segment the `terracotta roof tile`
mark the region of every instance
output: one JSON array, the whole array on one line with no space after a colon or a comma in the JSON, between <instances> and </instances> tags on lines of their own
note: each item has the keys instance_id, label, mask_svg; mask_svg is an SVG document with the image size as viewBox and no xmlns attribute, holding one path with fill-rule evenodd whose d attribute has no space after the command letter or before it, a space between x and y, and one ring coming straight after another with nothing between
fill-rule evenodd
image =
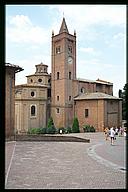
<instances>
[{"instance_id":1,"label":"terracotta roof tile","mask_svg":"<svg viewBox=\"0 0 128 192\"><path fill-rule=\"evenodd\" d=\"M73 99L75 100L79 100L94 99L121 99L119 98L114 96L99 92L95 92L93 93L83 93Z\"/></svg>"}]
</instances>

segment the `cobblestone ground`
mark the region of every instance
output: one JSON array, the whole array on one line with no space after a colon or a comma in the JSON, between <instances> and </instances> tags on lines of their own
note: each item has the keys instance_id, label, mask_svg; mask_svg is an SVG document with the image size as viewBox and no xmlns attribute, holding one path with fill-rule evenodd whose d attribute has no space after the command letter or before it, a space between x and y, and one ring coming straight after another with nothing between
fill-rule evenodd
<instances>
[{"instance_id":1,"label":"cobblestone ground","mask_svg":"<svg viewBox=\"0 0 128 192\"><path fill-rule=\"evenodd\" d=\"M118 139L118 145L110 146L109 140L107 144L102 133L94 133L92 134L76 134L76 136L90 138L90 143L72 142L16 142L16 146L14 143L6 144L6 175L5 188L8 189L118 189L122 189L126 188L126 171L122 171L117 168L124 165L124 159L120 157L123 151L117 149L126 144L124 142L125 138ZM109 153L105 153L105 158L108 162L116 163L117 167L113 168L115 164L111 164L106 167L104 162L99 160L99 163L97 157L103 158L104 156L102 152L103 148L106 144L106 149ZM7 154L7 148L11 145L13 149L10 148L10 153L13 152L13 157L9 160L9 154ZM113 150L117 150L118 154L116 160L111 156ZM89 153L93 148L93 153ZM97 145L95 149L93 147ZM123 157L125 158L125 154Z\"/></svg>"}]
</instances>

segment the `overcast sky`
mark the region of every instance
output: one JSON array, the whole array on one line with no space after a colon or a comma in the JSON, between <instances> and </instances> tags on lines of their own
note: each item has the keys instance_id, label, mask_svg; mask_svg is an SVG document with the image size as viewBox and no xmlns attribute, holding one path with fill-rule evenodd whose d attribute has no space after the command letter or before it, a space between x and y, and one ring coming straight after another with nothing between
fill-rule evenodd
<instances>
[{"instance_id":1,"label":"overcast sky","mask_svg":"<svg viewBox=\"0 0 128 192\"><path fill-rule=\"evenodd\" d=\"M114 96L118 96L118 90L123 88L126 82L126 5L78 5L73 4L71 5L6 5L6 62L17 65L18 65L25 70L16 74L16 84L23 84L27 82L26 76L35 73L35 65L36 65L42 62L48 65L48 72L51 73L51 42L52 30L54 30L54 35L58 34L62 21L64 15L66 22L70 34L74 34L74 30L76 30L77 42L77 78L83 78L93 80L100 79L108 81L113 83Z\"/></svg>"}]
</instances>

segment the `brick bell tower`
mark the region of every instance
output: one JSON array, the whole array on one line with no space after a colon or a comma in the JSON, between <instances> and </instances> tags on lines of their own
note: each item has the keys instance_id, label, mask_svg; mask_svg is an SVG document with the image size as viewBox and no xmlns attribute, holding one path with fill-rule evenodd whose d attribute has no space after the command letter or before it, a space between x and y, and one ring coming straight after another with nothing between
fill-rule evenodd
<instances>
[{"instance_id":1,"label":"brick bell tower","mask_svg":"<svg viewBox=\"0 0 128 192\"><path fill-rule=\"evenodd\" d=\"M73 108L73 80L76 79L76 34L74 30L74 35L69 34L69 33L65 20L65 18L63 18L61 26L59 32L60 33L56 35L55 36L53 31L52 33L52 52L51 56L52 62L51 86L51 115L53 119L54 123L57 128L64 127L72 126L73 119L74 115Z\"/></svg>"}]
</instances>

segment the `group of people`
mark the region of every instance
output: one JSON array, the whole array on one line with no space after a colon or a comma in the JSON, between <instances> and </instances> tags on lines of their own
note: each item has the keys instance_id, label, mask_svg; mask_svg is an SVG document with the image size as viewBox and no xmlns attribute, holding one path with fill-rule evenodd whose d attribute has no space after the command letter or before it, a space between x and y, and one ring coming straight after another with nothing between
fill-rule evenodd
<instances>
[{"instance_id":1,"label":"group of people","mask_svg":"<svg viewBox=\"0 0 128 192\"><path fill-rule=\"evenodd\" d=\"M105 135L105 139L108 140L110 136L111 144L112 146L114 142L115 139L116 141L116 136L119 136L117 135L121 136L125 136L125 132L126 133L124 129L122 127L118 128L117 127L113 128L115 127L108 128L110 127L106 127L104 130Z\"/></svg>"}]
</instances>

